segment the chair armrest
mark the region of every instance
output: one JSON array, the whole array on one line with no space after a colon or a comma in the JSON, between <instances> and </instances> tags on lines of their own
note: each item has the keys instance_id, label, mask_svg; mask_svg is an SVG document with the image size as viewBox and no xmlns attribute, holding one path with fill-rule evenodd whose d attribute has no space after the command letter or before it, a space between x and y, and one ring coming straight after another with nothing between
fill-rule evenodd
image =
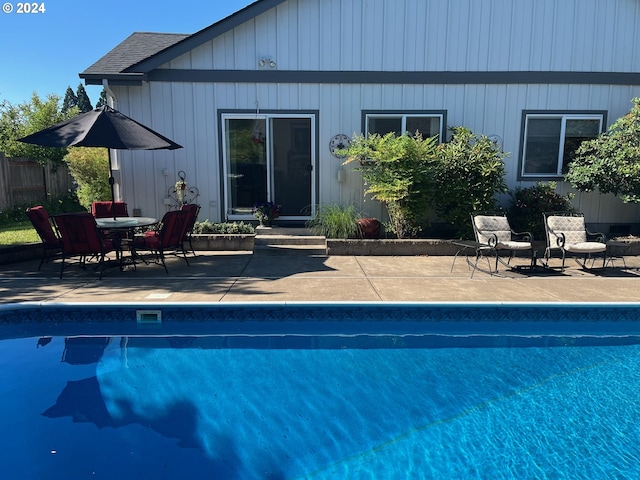
<instances>
[{"instance_id":1,"label":"chair armrest","mask_svg":"<svg viewBox=\"0 0 640 480\"><path fill-rule=\"evenodd\" d=\"M498 239L496 234L491 234L488 239L488 244L490 248L495 248L498 242Z\"/></svg>"},{"instance_id":2,"label":"chair armrest","mask_svg":"<svg viewBox=\"0 0 640 480\"><path fill-rule=\"evenodd\" d=\"M607 240L605 234L604 234L600 232L591 232L588 230L586 230L587 238L589 240L598 242L602 243L606 243Z\"/></svg>"},{"instance_id":3,"label":"chair armrest","mask_svg":"<svg viewBox=\"0 0 640 480\"><path fill-rule=\"evenodd\" d=\"M566 238L564 233L560 232L559 234L553 234L556 235L557 246L563 249L566 242Z\"/></svg>"},{"instance_id":4,"label":"chair armrest","mask_svg":"<svg viewBox=\"0 0 640 480\"><path fill-rule=\"evenodd\" d=\"M522 241L526 241L533 242L533 235L529 232L516 232L512 230L511 232L512 238L512 239L516 239Z\"/></svg>"}]
</instances>

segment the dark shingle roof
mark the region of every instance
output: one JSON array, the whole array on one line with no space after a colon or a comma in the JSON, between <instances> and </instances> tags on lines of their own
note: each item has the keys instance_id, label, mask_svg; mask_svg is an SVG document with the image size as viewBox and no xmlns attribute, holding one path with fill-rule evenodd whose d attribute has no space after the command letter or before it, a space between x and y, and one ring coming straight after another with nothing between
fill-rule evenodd
<instances>
[{"instance_id":1,"label":"dark shingle roof","mask_svg":"<svg viewBox=\"0 0 640 480\"><path fill-rule=\"evenodd\" d=\"M135 32L101 58L95 63L83 71L80 76L97 74L100 75L118 74L123 72L128 68L133 65L151 57L165 49L170 47L190 36L187 34L175 34L140 32Z\"/></svg>"},{"instance_id":2,"label":"dark shingle roof","mask_svg":"<svg viewBox=\"0 0 640 480\"><path fill-rule=\"evenodd\" d=\"M88 84L101 84L103 79L119 82L130 82L137 83L146 77L148 73L171 60L228 31L271 9L288 0L257 0L233 14L191 35L152 33L134 33L79 75Z\"/></svg>"}]
</instances>

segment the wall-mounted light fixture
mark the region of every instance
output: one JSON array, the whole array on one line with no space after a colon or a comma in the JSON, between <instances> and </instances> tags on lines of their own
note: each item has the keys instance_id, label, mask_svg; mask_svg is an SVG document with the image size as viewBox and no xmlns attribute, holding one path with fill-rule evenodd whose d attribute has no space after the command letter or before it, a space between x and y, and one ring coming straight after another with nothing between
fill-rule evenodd
<instances>
[{"instance_id":1,"label":"wall-mounted light fixture","mask_svg":"<svg viewBox=\"0 0 640 480\"><path fill-rule=\"evenodd\" d=\"M258 67L261 69L275 69L277 66L276 62L273 59L269 58L262 58L258 60Z\"/></svg>"}]
</instances>

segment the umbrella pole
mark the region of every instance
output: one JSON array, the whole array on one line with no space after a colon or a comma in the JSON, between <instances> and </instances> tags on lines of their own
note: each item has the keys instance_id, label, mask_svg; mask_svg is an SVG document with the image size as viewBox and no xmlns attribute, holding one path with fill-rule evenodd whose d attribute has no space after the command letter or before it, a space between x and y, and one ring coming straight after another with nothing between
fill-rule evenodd
<instances>
[{"instance_id":1,"label":"umbrella pole","mask_svg":"<svg viewBox=\"0 0 640 480\"><path fill-rule=\"evenodd\" d=\"M109 181L111 192L111 198L113 219L116 220L115 197L115 193L113 172L111 154L111 150L112 149L108 148L109 171L110 174Z\"/></svg>"}]
</instances>

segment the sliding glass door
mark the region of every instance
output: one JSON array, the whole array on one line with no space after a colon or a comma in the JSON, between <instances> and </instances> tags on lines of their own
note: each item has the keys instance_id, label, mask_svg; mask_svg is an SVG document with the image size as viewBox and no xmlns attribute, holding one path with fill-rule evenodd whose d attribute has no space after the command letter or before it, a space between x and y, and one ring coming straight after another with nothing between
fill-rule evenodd
<instances>
[{"instance_id":1,"label":"sliding glass door","mask_svg":"<svg viewBox=\"0 0 640 480\"><path fill-rule=\"evenodd\" d=\"M253 206L260 202L271 201L281 206L281 220L306 220L315 214L315 177L314 173L315 157L315 117L311 115L254 114L250 115L222 114L223 138L225 207L226 217L230 220L248 220L253 218L252 213Z\"/></svg>"}]
</instances>

